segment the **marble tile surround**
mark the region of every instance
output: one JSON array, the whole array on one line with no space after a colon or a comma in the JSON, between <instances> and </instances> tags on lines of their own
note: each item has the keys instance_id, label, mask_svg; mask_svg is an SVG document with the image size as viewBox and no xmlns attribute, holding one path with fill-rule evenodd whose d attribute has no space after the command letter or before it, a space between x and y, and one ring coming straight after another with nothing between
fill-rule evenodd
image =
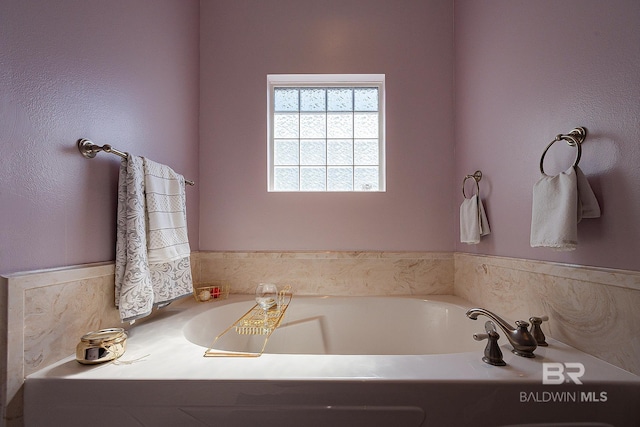
<instances>
[{"instance_id":1,"label":"marble tile surround","mask_svg":"<svg viewBox=\"0 0 640 427\"><path fill-rule=\"evenodd\" d=\"M211 280L224 280L231 284L233 293L251 293L259 281L291 284L297 294L355 295L454 294L498 313L508 319L527 318L533 315L548 314L551 320L543 326L546 334L636 374L640 374L640 335L634 332L640 318L637 310L640 305L640 272L613 270L526 260L457 253L387 252L199 252L192 255L193 276L197 284ZM73 353L78 338L89 330L122 325L113 303L113 263L102 263L0 277L1 340L6 350L0 358L3 389L0 394L3 416L0 420L0 427L22 425L22 385L25 376Z\"/></svg>"},{"instance_id":2,"label":"marble tile surround","mask_svg":"<svg viewBox=\"0 0 640 427\"><path fill-rule=\"evenodd\" d=\"M22 385L26 376L74 352L79 338L88 331L109 327L130 327L120 323L118 311L114 306L114 263L100 263L16 274L0 278L0 307L7 316L0 316L4 321L0 325L3 334L0 338L6 349L0 360L3 385L0 403L3 415L0 419L0 427L22 425ZM256 284L261 281L292 284L297 294L365 295L402 294L451 294L453 290L453 253L375 253L353 252L285 253L266 252L258 253L192 253L192 270L194 281L198 283L221 278L230 284L234 293L253 293Z\"/></svg>"},{"instance_id":3,"label":"marble tile surround","mask_svg":"<svg viewBox=\"0 0 640 427\"><path fill-rule=\"evenodd\" d=\"M453 253L376 252L200 252L200 277L201 281L214 280L222 280L230 284L233 293L252 293L259 282L272 282L280 285L290 284L297 295L392 295L453 294Z\"/></svg>"},{"instance_id":4,"label":"marble tile surround","mask_svg":"<svg viewBox=\"0 0 640 427\"><path fill-rule=\"evenodd\" d=\"M640 334L637 329L640 322L640 272L587 267L528 260L456 253L455 262L454 294L509 319L527 319L532 316L548 315L550 319L542 325L545 334L640 376Z\"/></svg>"},{"instance_id":5,"label":"marble tile surround","mask_svg":"<svg viewBox=\"0 0 640 427\"><path fill-rule=\"evenodd\" d=\"M4 349L2 362L3 388L1 405L3 417L0 421L0 426L22 426L22 385L26 376L74 352L80 336L88 331L108 327L120 326L119 315L114 306L114 267L111 262L73 267L39 271L0 277L3 297L0 303L6 323L3 338ZM61 325L54 329L51 325Z\"/></svg>"}]
</instances>

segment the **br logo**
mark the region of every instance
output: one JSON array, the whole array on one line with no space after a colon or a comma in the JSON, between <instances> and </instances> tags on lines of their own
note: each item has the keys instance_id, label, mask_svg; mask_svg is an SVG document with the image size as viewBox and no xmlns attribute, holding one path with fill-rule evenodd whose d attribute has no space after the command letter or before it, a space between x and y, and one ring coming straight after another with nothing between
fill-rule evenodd
<instances>
[{"instance_id":1,"label":"br logo","mask_svg":"<svg viewBox=\"0 0 640 427\"><path fill-rule=\"evenodd\" d=\"M543 373L542 382L546 385L557 385L572 381L575 384L582 385L580 378L585 374L585 368L583 364L578 362L572 362L570 363L543 363Z\"/></svg>"}]
</instances>

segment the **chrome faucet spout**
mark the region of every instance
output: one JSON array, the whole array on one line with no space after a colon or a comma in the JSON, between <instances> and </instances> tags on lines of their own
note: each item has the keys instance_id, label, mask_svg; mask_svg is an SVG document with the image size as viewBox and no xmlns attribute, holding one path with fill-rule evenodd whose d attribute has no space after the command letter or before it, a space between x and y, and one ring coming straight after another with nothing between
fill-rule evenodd
<instances>
[{"instance_id":1,"label":"chrome faucet spout","mask_svg":"<svg viewBox=\"0 0 640 427\"><path fill-rule=\"evenodd\" d=\"M499 325L502 330L506 333L510 332L514 332L517 330L498 315L487 310L482 308L473 308L468 310L466 314L470 319L476 320L479 315L484 315L492 320Z\"/></svg>"},{"instance_id":2,"label":"chrome faucet spout","mask_svg":"<svg viewBox=\"0 0 640 427\"><path fill-rule=\"evenodd\" d=\"M516 321L516 327L512 326L498 315L483 308L472 308L466 312L467 317L473 320L477 319L479 315L483 315L493 320L504 333L506 337L509 341L513 348L512 352L519 356L531 358L535 357L533 352L537 346L536 341L532 334L528 331L529 323L522 321Z\"/></svg>"}]
</instances>

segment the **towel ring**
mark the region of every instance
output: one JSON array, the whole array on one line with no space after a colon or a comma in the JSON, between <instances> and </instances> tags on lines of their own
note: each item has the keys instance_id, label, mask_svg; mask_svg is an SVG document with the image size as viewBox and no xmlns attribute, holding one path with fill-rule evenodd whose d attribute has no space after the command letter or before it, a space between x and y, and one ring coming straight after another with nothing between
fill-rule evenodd
<instances>
[{"instance_id":1,"label":"towel ring","mask_svg":"<svg viewBox=\"0 0 640 427\"><path fill-rule=\"evenodd\" d=\"M568 135L559 134L547 145L541 157L540 162L540 171L543 175L547 175L545 174L543 165L545 156L550 147L557 141L565 140L569 146L575 146L577 150L576 155L573 166L575 168L579 163L581 156L582 152L581 145L584 140L586 136L586 129L582 127L577 127L579 128L574 128Z\"/></svg>"},{"instance_id":2,"label":"towel ring","mask_svg":"<svg viewBox=\"0 0 640 427\"><path fill-rule=\"evenodd\" d=\"M481 171L477 171L472 175L466 175L463 180L462 187L462 193L464 198L467 199L465 192L465 183L467 179L474 179L476 186L476 195L479 195L479 182L482 178L482 173Z\"/></svg>"}]
</instances>

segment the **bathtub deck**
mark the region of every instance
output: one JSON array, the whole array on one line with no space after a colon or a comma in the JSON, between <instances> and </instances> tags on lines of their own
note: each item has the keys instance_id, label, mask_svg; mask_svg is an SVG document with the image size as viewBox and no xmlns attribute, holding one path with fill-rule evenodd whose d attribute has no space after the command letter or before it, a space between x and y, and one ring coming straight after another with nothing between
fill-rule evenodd
<instances>
[{"instance_id":1,"label":"bathtub deck","mask_svg":"<svg viewBox=\"0 0 640 427\"><path fill-rule=\"evenodd\" d=\"M247 425L251 420L278 421L278 425L354 425L345 422L356 420L363 425L390 425L384 420L394 420L395 425L462 425L473 420L476 426L523 422L600 421L618 425L640 425L640 378L614 366L551 339L549 347L536 349L536 359L527 359L511 354L507 342L501 346L507 367L494 367L481 362L483 343L477 352L434 355L315 355L265 354L258 358L204 358L204 348L186 340L181 329L192 316L210 308L212 304L229 303L251 298L235 295L222 302L199 304L189 300L169 308L155 319L132 328L125 353L119 364L81 365L71 356L28 377L25 383L25 425L82 425L87 419L98 420L90 425L114 425L98 421L104 417L111 423L115 420L109 411L118 414L118 426L152 425L157 426ZM582 384L542 385L543 363L583 363ZM467 306L467 302L456 297L443 296L430 298ZM565 402L548 402L549 392ZM281 420L286 411L288 421Z\"/></svg>"}]
</instances>

